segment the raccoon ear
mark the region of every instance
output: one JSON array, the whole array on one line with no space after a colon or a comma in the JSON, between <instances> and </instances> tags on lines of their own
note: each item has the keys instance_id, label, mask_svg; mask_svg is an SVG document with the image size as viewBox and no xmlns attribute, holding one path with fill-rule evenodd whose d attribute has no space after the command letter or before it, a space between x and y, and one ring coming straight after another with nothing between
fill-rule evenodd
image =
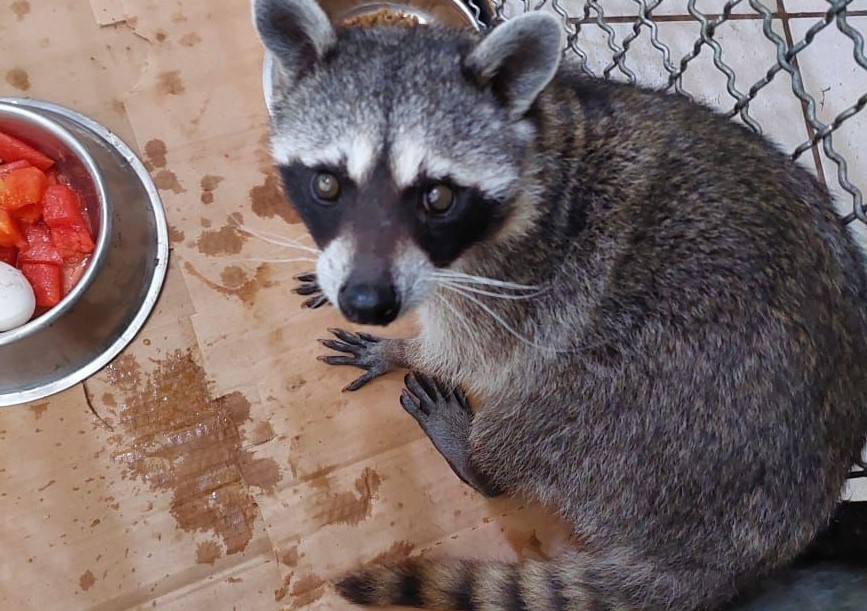
<instances>
[{"instance_id":1,"label":"raccoon ear","mask_svg":"<svg viewBox=\"0 0 867 611\"><path fill-rule=\"evenodd\" d=\"M335 43L335 33L328 17L315 0L253 0L253 17L255 26L264 45L274 56L290 82L295 82L312 70L316 63Z\"/></svg>"},{"instance_id":2,"label":"raccoon ear","mask_svg":"<svg viewBox=\"0 0 867 611\"><path fill-rule=\"evenodd\" d=\"M492 87L495 93L501 97L515 119L522 117L529 109L540 93L553 77L559 65L564 45L564 33L560 23L555 17L546 13L532 12L511 19L493 29L468 56L465 64L483 85Z\"/></svg>"}]
</instances>

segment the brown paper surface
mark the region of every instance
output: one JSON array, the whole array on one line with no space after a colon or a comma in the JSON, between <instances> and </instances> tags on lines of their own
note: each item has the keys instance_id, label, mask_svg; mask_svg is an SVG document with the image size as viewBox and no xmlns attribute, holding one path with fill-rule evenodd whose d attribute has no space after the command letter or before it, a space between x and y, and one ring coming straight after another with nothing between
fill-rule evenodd
<instances>
[{"instance_id":1,"label":"brown paper surface","mask_svg":"<svg viewBox=\"0 0 867 611\"><path fill-rule=\"evenodd\" d=\"M261 90L261 48L252 28L248 0L167 2L120 0L69 1L0 0L0 94L38 97L67 105L101 122L140 153L160 190L171 228L172 258L161 301L144 329L121 357L91 380L48 400L0 411L0 609L120 609L144 607L175 609L345 609L328 584L342 573L364 562L424 553L499 558L538 557L554 553L564 540L562 528L543 511L506 500L484 500L460 483L398 403L402 377L395 373L351 395L339 391L357 372L326 367L315 359L327 326L347 326L333 310L305 311L291 291L293 275L310 267L310 262L264 263L260 259L288 259L305 255L238 233L236 223L307 241L305 230L283 200L266 149L267 116ZM388 333L408 332L409 324Z\"/></svg>"}]
</instances>

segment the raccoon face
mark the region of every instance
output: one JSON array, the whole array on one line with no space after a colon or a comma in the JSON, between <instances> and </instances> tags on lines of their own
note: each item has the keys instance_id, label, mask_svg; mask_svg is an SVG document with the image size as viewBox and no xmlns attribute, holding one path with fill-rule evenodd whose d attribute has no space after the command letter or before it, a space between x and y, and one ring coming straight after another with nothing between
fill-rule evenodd
<instances>
[{"instance_id":1,"label":"raccoon face","mask_svg":"<svg viewBox=\"0 0 867 611\"><path fill-rule=\"evenodd\" d=\"M255 0L254 19L263 41L276 58L286 89L275 93L275 113L272 125L272 153L281 173L284 190L321 250L316 275L323 292L348 320L362 324L386 325L425 300L436 286L436 270L454 265L476 245L519 230L521 179L535 131L531 110L535 100L556 72L563 44L561 27L554 17L533 13L508 22L481 39L471 33L428 26L334 29L314 0Z\"/></svg>"}]
</instances>

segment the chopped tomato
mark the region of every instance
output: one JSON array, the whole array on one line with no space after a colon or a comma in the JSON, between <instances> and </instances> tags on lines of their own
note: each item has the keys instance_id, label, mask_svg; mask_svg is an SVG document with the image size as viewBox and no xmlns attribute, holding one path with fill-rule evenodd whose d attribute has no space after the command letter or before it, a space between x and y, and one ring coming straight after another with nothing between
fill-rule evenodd
<instances>
[{"instance_id":1,"label":"chopped tomato","mask_svg":"<svg viewBox=\"0 0 867 611\"><path fill-rule=\"evenodd\" d=\"M43 171L47 170L54 165L54 161L25 143L9 135L0 132L0 160L6 163L24 160Z\"/></svg>"},{"instance_id":2,"label":"chopped tomato","mask_svg":"<svg viewBox=\"0 0 867 611\"><path fill-rule=\"evenodd\" d=\"M13 171L24 168L32 167L28 161L24 160L19 160L19 161L7 163L0 164L0 178L4 177Z\"/></svg>"},{"instance_id":3,"label":"chopped tomato","mask_svg":"<svg viewBox=\"0 0 867 611\"><path fill-rule=\"evenodd\" d=\"M18 254L18 249L14 247L0 247L0 262L2 262L14 266L16 265Z\"/></svg>"},{"instance_id":4,"label":"chopped tomato","mask_svg":"<svg viewBox=\"0 0 867 611\"><path fill-rule=\"evenodd\" d=\"M74 262L68 262L64 264L62 272L63 274L63 294L66 295L76 286L83 276L89 262L89 257L83 257L80 261Z\"/></svg>"},{"instance_id":5,"label":"chopped tomato","mask_svg":"<svg viewBox=\"0 0 867 611\"><path fill-rule=\"evenodd\" d=\"M37 203L41 201L48 185L46 175L37 168L29 167L15 170L0 179L0 206L9 210L14 210L28 204Z\"/></svg>"},{"instance_id":6,"label":"chopped tomato","mask_svg":"<svg viewBox=\"0 0 867 611\"><path fill-rule=\"evenodd\" d=\"M50 185L45 190L42 202L44 219L49 227L71 226L76 227L87 227L82 213L83 208L76 192L64 184Z\"/></svg>"},{"instance_id":7,"label":"chopped tomato","mask_svg":"<svg viewBox=\"0 0 867 611\"><path fill-rule=\"evenodd\" d=\"M68 178L59 171L51 159L20 141L0 132L0 261L17 267L25 275L36 296L37 305L35 316L39 316L58 304L81 280L90 262L90 255L95 249L93 237L81 198L77 191L70 187Z\"/></svg>"},{"instance_id":8,"label":"chopped tomato","mask_svg":"<svg viewBox=\"0 0 867 611\"><path fill-rule=\"evenodd\" d=\"M66 226L50 227L52 241L64 260L74 260L80 258L80 255L93 253L95 245L88 232L84 227Z\"/></svg>"},{"instance_id":9,"label":"chopped tomato","mask_svg":"<svg viewBox=\"0 0 867 611\"><path fill-rule=\"evenodd\" d=\"M40 223L26 228L24 233L27 241L27 245L20 249L18 263L42 263L58 265L63 265L63 259L57 247L53 244L51 234L49 228L42 223Z\"/></svg>"},{"instance_id":10,"label":"chopped tomato","mask_svg":"<svg viewBox=\"0 0 867 611\"><path fill-rule=\"evenodd\" d=\"M26 241L16 221L8 211L0 208L0 246L5 247L19 247L26 246Z\"/></svg>"},{"instance_id":11,"label":"chopped tomato","mask_svg":"<svg viewBox=\"0 0 867 611\"><path fill-rule=\"evenodd\" d=\"M37 306L42 307L52 307L58 304L62 297L62 271L59 265L39 263L25 263L20 266L21 271L33 288Z\"/></svg>"},{"instance_id":12,"label":"chopped tomato","mask_svg":"<svg viewBox=\"0 0 867 611\"><path fill-rule=\"evenodd\" d=\"M42 217L43 210L41 202L24 206L13 211L13 216L22 224L27 225L31 225L39 221Z\"/></svg>"}]
</instances>

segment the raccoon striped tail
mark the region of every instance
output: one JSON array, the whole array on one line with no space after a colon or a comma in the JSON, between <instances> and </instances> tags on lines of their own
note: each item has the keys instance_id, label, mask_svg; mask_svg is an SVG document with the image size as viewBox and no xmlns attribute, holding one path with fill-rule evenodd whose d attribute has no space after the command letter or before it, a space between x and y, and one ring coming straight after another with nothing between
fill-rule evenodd
<instances>
[{"instance_id":1,"label":"raccoon striped tail","mask_svg":"<svg viewBox=\"0 0 867 611\"><path fill-rule=\"evenodd\" d=\"M529 561L522 564L472 561L457 559L431 560L413 557L398 564L366 567L344 578L335 585L341 596L358 605L373 607L395 605L435 610L474 611L485 609L496 609L504 611L584 611L590 609L624 610L628 607L604 595L590 586L581 582L580 573L576 574L575 558L567 556L548 563Z\"/></svg>"}]
</instances>

